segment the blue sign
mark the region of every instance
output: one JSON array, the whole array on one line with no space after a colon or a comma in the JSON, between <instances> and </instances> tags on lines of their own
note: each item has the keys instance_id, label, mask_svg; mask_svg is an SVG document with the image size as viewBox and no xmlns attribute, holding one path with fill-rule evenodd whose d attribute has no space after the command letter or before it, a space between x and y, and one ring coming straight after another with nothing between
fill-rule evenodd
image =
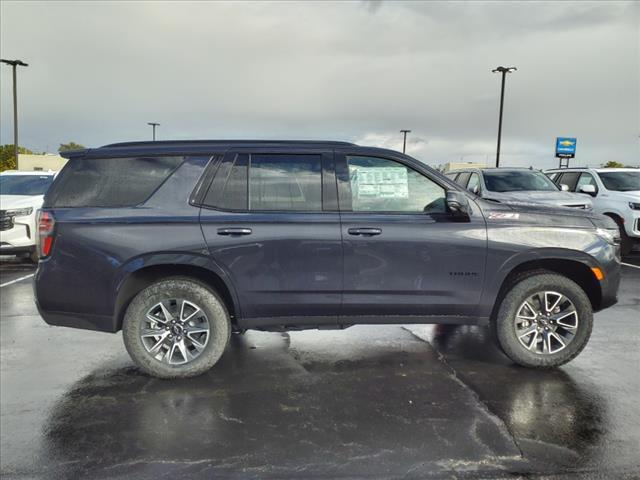
<instances>
[{"instance_id":1,"label":"blue sign","mask_svg":"<svg viewBox=\"0 0 640 480\"><path fill-rule=\"evenodd\" d=\"M557 137L556 142L556 157L569 158L574 158L575 155L577 139L575 138L561 137Z\"/></svg>"}]
</instances>

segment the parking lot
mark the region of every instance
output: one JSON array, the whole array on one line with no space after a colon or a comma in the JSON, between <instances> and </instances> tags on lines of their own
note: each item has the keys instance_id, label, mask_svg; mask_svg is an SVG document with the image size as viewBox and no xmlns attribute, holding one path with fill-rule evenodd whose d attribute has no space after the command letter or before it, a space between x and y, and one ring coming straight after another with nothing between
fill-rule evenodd
<instances>
[{"instance_id":1,"label":"parking lot","mask_svg":"<svg viewBox=\"0 0 640 480\"><path fill-rule=\"evenodd\" d=\"M313 331L282 333L249 332L234 337L221 362L205 375L191 380L165 381L145 376L134 367L122 344L121 336L46 326L38 315L31 290L33 266L5 257L0 264L1 306L1 457L3 478L76 477L152 478L161 475L188 478L238 477L407 477L489 478L558 475L563 477L636 478L640 468L640 432L637 427L640 412L640 330L638 326L640 295L640 254L626 259L618 305L597 314L592 339L584 352L570 364L554 371L535 371L515 367L494 347L486 330L470 327L406 326L361 326L339 331Z\"/></svg>"}]
</instances>

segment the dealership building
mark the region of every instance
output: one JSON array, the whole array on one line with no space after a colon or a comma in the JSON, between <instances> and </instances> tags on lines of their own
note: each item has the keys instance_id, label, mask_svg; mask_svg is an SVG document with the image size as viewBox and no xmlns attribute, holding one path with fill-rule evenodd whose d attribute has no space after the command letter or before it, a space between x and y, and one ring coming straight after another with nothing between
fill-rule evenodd
<instances>
[{"instance_id":1,"label":"dealership building","mask_svg":"<svg viewBox=\"0 0 640 480\"><path fill-rule=\"evenodd\" d=\"M66 164L67 160L59 155L55 154L18 154L17 170L22 171L59 171Z\"/></svg>"}]
</instances>

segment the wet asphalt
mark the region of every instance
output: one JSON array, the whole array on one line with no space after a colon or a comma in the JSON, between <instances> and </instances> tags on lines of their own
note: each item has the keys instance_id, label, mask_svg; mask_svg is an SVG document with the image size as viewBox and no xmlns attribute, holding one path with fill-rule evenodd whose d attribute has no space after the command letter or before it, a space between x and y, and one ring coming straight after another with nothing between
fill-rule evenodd
<instances>
[{"instance_id":1,"label":"wet asphalt","mask_svg":"<svg viewBox=\"0 0 640 480\"><path fill-rule=\"evenodd\" d=\"M0 260L0 437L0 473L3 478L395 478L640 478L640 268L625 266L618 305L597 314L592 339L583 353L567 366L551 371L528 370L514 366L494 345L487 330L475 327L411 326L359 326L340 331L313 331L282 333L251 332L234 336L221 361L207 374L191 380L166 381L149 378L133 366L122 344L122 336L47 326L36 313L31 286L33 266L6 258ZM624 260L640 266L640 254Z\"/></svg>"}]
</instances>

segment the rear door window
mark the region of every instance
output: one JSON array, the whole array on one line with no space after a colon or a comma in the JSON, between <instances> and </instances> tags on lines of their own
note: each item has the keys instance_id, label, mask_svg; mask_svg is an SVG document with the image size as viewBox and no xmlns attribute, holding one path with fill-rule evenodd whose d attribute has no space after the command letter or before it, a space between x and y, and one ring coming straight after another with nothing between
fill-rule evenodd
<instances>
[{"instance_id":1,"label":"rear door window","mask_svg":"<svg viewBox=\"0 0 640 480\"><path fill-rule=\"evenodd\" d=\"M138 205L147 200L153 193L177 168L183 161L183 157L137 157L135 158L82 158L69 161L48 193L45 200L45 207L121 207Z\"/></svg>"},{"instance_id":2,"label":"rear door window","mask_svg":"<svg viewBox=\"0 0 640 480\"><path fill-rule=\"evenodd\" d=\"M249 210L258 211L322 211L322 166L321 155L311 154L252 154L250 158L249 179Z\"/></svg>"},{"instance_id":3,"label":"rear door window","mask_svg":"<svg viewBox=\"0 0 640 480\"><path fill-rule=\"evenodd\" d=\"M247 177L248 163L248 154L237 154L226 158L219 167L215 177L205 197L204 202L206 206L228 210L246 210L248 205Z\"/></svg>"}]
</instances>

